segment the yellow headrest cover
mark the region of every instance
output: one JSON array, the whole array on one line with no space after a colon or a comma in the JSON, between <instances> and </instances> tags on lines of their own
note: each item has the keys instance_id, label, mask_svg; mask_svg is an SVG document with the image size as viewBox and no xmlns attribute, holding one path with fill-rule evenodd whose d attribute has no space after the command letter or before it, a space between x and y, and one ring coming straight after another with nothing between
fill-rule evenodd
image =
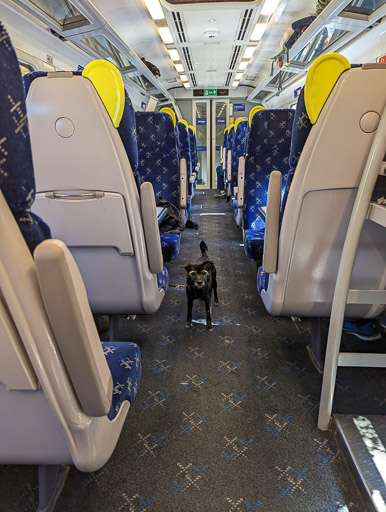
<instances>
[{"instance_id":1,"label":"yellow headrest cover","mask_svg":"<svg viewBox=\"0 0 386 512\"><path fill-rule=\"evenodd\" d=\"M188 125L188 129L189 128L194 132L192 133L196 134L196 130L194 126L190 125Z\"/></svg>"},{"instance_id":2,"label":"yellow headrest cover","mask_svg":"<svg viewBox=\"0 0 386 512\"><path fill-rule=\"evenodd\" d=\"M94 60L86 65L81 75L88 78L93 84L109 114L114 126L118 128L123 114L125 99L124 87L121 75L118 69L111 63L105 60Z\"/></svg>"},{"instance_id":3,"label":"yellow headrest cover","mask_svg":"<svg viewBox=\"0 0 386 512\"><path fill-rule=\"evenodd\" d=\"M252 120L255 113L259 111L264 110L265 108L259 105L252 108L249 114L249 127L251 126Z\"/></svg>"},{"instance_id":4,"label":"yellow headrest cover","mask_svg":"<svg viewBox=\"0 0 386 512\"><path fill-rule=\"evenodd\" d=\"M160 108L160 112L165 113L170 115L173 121L174 128L176 125L176 115L174 111L170 108L169 107L165 107L161 109Z\"/></svg>"},{"instance_id":5,"label":"yellow headrest cover","mask_svg":"<svg viewBox=\"0 0 386 512\"><path fill-rule=\"evenodd\" d=\"M235 126L236 125L233 124L229 125L229 134L232 129L234 130Z\"/></svg>"},{"instance_id":6,"label":"yellow headrest cover","mask_svg":"<svg viewBox=\"0 0 386 512\"><path fill-rule=\"evenodd\" d=\"M304 88L305 107L311 123L315 123L329 95L340 75L351 66L347 59L343 56L337 53L328 53L319 57L313 62L308 71Z\"/></svg>"},{"instance_id":7,"label":"yellow headrest cover","mask_svg":"<svg viewBox=\"0 0 386 512\"><path fill-rule=\"evenodd\" d=\"M185 125L187 130L188 130L188 126L189 126L187 121L183 119L179 120L178 122L183 124Z\"/></svg>"},{"instance_id":8,"label":"yellow headrest cover","mask_svg":"<svg viewBox=\"0 0 386 512\"><path fill-rule=\"evenodd\" d=\"M228 132L229 128L229 126L224 129L224 134Z\"/></svg>"},{"instance_id":9,"label":"yellow headrest cover","mask_svg":"<svg viewBox=\"0 0 386 512\"><path fill-rule=\"evenodd\" d=\"M245 118L238 118L235 123L234 127L235 131L236 131L239 124L243 121L245 121Z\"/></svg>"}]
</instances>

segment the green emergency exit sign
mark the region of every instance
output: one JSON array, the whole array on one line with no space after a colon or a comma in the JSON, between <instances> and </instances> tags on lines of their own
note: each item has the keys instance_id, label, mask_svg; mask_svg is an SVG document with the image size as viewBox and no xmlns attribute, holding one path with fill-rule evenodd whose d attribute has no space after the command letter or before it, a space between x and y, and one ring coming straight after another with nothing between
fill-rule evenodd
<instances>
[{"instance_id":1,"label":"green emergency exit sign","mask_svg":"<svg viewBox=\"0 0 386 512\"><path fill-rule=\"evenodd\" d=\"M204 92L204 96L217 96L217 89L205 89Z\"/></svg>"}]
</instances>

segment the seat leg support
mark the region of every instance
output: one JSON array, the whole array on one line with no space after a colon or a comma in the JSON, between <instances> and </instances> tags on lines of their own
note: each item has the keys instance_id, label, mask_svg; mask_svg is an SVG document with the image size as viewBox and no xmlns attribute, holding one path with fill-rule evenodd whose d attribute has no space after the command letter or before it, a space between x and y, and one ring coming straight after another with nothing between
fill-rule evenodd
<instances>
[{"instance_id":1,"label":"seat leg support","mask_svg":"<svg viewBox=\"0 0 386 512\"><path fill-rule=\"evenodd\" d=\"M319 373L323 375L324 361L325 355L327 342L328 330L328 323L325 319L319 318L313 318L311 326L311 345L308 345L307 348L310 358L313 364Z\"/></svg>"},{"instance_id":2,"label":"seat leg support","mask_svg":"<svg viewBox=\"0 0 386 512\"><path fill-rule=\"evenodd\" d=\"M39 487L39 503L37 512L53 512L57 500L63 488L71 466L65 465L38 465Z\"/></svg>"},{"instance_id":3,"label":"seat leg support","mask_svg":"<svg viewBox=\"0 0 386 512\"><path fill-rule=\"evenodd\" d=\"M109 341L117 341L118 339L118 326L119 316L121 315L110 315L109 320Z\"/></svg>"}]
</instances>

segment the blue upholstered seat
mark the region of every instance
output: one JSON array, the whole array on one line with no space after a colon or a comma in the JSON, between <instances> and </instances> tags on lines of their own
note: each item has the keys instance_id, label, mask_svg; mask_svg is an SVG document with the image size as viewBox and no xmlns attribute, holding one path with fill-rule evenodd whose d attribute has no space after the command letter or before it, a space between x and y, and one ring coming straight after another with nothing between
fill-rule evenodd
<instances>
[{"instance_id":1,"label":"blue upholstered seat","mask_svg":"<svg viewBox=\"0 0 386 512\"><path fill-rule=\"evenodd\" d=\"M245 120L238 123L235 134L234 139L232 151L232 167L231 190L231 196L234 192L234 188L237 186L237 182L239 159L241 156L245 156L246 144L248 128L248 122ZM232 202L232 207L237 209L237 202Z\"/></svg>"},{"instance_id":2,"label":"blue upholstered seat","mask_svg":"<svg viewBox=\"0 0 386 512\"><path fill-rule=\"evenodd\" d=\"M139 190L141 183L140 176L138 168L139 164L138 145L138 139L136 127L136 120L135 111L129 96L125 90L125 104L122 118L118 128L118 132L120 136L130 162L132 170L138 189Z\"/></svg>"},{"instance_id":3,"label":"blue upholstered seat","mask_svg":"<svg viewBox=\"0 0 386 512\"><path fill-rule=\"evenodd\" d=\"M244 246L246 254L249 258L257 259L262 255L264 240L265 221L259 217L257 209L266 206L270 173L276 169L282 173L284 185L289 171L289 155L294 111L290 109L283 110L260 110L253 117L247 143L245 170L245 182L243 216L244 238Z\"/></svg>"},{"instance_id":4,"label":"blue upholstered seat","mask_svg":"<svg viewBox=\"0 0 386 512\"><path fill-rule=\"evenodd\" d=\"M189 181L193 171L192 168L192 159L191 148L190 137L188 129L185 124L181 122L177 122L176 126L178 135L180 151L181 158L185 158L186 162L187 170L188 194L188 200L187 209L189 210L191 206L191 201L194 194L193 184Z\"/></svg>"},{"instance_id":5,"label":"blue upholstered seat","mask_svg":"<svg viewBox=\"0 0 386 512\"><path fill-rule=\"evenodd\" d=\"M114 419L124 401L127 400L132 404L138 390L141 377L141 360L140 349L137 344L129 342L102 342L102 346L113 380L113 389L112 404L108 416L110 420Z\"/></svg>"},{"instance_id":6,"label":"blue upholstered seat","mask_svg":"<svg viewBox=\"0 0 386 512\"><path fill-rule=\"evenodd\" d=\"M35 198L35 182L23 86L17 59L11 43L4 28L0 25L0 88L1 94L0 137L0 188L17 222L30 251L33 252L36 246L47 238L51 238L50 229L44 221L30 211ZM131 343L111 344L117 346L113 355L109 356L108 361L114 383L114 392L120 397L113 395L113 406L108 416L111 420L118 411L123 400L133 401L138 388L141 370L140 363L140 351L138 345ZM133 366L123 362L134 359ZM126 387L125 395L115 390L122 390ZM36 76L27 84L27 89L32 81ZM129 391L129 381L132 385Z\"/></svg>"},{"instance_id":7,"label":"blue upholstered seat","mask_svg":"<svg viewBox=\"0 0 386 512\"><path fill-rule=\"evenodd\" d=\"M192 129L192 128L189 127L188 129L190 145L190 148L192 160L192 172L196 172L197 170L198 160L197 143L196 136ZM194 181L193 187L194 191L196 190L198 179L198 172L196 175L195 183Z\"/></svg>"},{"instance_id":8,"label":"blue upholstered seat","mask_svg":"<svg viewBox=\"0 0 386 512\"><path fill-rule=\"evenodd\" d=\"M227 170L228 166L228 152L230 149L232 153L232 155L234 150L235 134L234 126L231 126L229 130L228 131L228 136L226 142L227 146L226 147L226 157L227 165L225 171L225 178L227 194L231 196L231 181L228 180ZM232 158L231 161L232 163Z\"/></svg>"},{"instance_id":9,"label":"blue upholstered seat","mask_svg":"<svg viewBox=\"0 0 386 512\"><path fill-rule=\"evenodd\" d=\"M164 290L165 294L167 292L168 288L169 281L169 277L168 272L166 267L164 265L163 270L163 271L157 275L158 282L158 286L160 290Z\"/></svg>"}]
</instances>

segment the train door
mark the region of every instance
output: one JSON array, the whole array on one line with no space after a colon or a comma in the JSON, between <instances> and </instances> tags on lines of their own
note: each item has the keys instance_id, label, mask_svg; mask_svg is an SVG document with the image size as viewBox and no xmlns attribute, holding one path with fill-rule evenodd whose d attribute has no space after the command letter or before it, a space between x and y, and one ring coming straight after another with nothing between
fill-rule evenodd
<instances>
[{"instance_id":1,"label":"train door","mask_svg":"<svg viewBox=\"0 0 386 512\"><path fill-rule=\"evenodd\" d=\"M212 100L204 99L206 100L193 100L193 122L196 129L197 146L198 154L198 161L200 164L198 188L205 189L216 188L216 175L215 170L220 161L220 149L223 139L223 132L228 123L229 117L229 100L222 100L218 99Z\"/></svg>"}]
</instances>

